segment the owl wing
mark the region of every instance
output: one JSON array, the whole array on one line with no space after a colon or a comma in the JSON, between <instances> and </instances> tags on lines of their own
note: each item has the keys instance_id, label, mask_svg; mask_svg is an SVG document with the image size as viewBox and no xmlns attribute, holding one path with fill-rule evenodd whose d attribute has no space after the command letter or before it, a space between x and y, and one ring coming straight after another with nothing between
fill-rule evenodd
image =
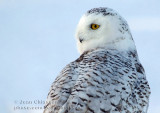
<instances>
[{"instance_id":1,"label":"owl wing","mask_svg":"<svg viewBox=\"0 0 160 113\"><path fill-rule=\"evenodd\" d=\"M133 92L132 94L135 100L134 100L137 104L136 103L137 107L137 111L141 112L142 113L147 113L148 108L149 104L149 99L150 93L151 93L149 84L146 78L145 71L143 67L139 61L139 60L135 63L136 73L137 77L138 77L137 81L136 81L132 92Z\"/></svg>"},{"instance_id":2,"label":"owl wing","mask_svg":"<svg viewBox=\"0 0 160 113\"><path fill-rule=\"evenodd\" d=\"M130 80L129 76L131 76L136 71L132 69L132 60L129 59L125 57L120 53L116 51L110 50L112 51L100 50L93 51L81 56L77 61L79 63L78 68L79 66L78 76L71 93L67 101L61 108L58 113L113 113L111 112L123 113L132 112L135 105L132 101L133 98L131 94L132 94L132 87L134 86L133 81L134 83L137 78L136 77L132 80Z\"/></svg>"},{"instance_id":3,"label":"owl wing","mask_svg":"<svg viewBox=\"0 0 160 113\"><path fill-rule=\"evenodd\" d=\"M148 98L149 94L147 91L149 87L146 79L144 73L141 73L143 67L139 63L135 63L135 59L131 58L130 57L116 51L110 50L112 51L101 50L96 50L87 53L87 52L80 56L81 57L64 68L64 69L54 82L49 93L48 98L49 103L46 105L44 113L112 113L110 112L124 113L145 111L148 105ZM146 97L142 97L143 93L147 95Z\"/></svg>"},{"instance_id":4,"label":"owl wing","mask_svg":"<svg viewBox=\"0 0 160 113\"><path fill-rule=\"evenodd\" d=\"M71 93L71 90L75 83L78 76L75 73L74 67L75 69L76 67L75 63L71 63L65 67L61 72L59 76L57 77L53 83L49 92L48 95L45 107L44 108L44 113L58 113L59 109L65 104Z\"/></svg>"}]
</instances>

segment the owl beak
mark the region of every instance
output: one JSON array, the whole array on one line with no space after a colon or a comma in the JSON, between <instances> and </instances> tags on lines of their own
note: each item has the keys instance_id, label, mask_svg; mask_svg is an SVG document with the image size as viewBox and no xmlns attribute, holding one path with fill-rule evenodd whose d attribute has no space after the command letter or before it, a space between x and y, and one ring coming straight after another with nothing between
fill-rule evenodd
<instances>
[{"instance_id":1,"label":"owl beak","mask_svg":"<svg viewBox=\"0 0 160 113\"><path fill-rule=\"evenodd\" d=\"M80 43L84 42L83 41L83 39L81 38L79 38Z\"/></svg>"}]
</instances>

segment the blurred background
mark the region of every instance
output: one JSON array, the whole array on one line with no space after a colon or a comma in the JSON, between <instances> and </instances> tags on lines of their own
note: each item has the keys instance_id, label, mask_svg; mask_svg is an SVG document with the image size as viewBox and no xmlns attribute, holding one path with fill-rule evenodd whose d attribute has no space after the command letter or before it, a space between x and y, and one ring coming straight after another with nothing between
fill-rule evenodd
<instances>
[{"instance_id":1,"label":"blurred background","mask_svg":"<svg viewBox=\"0 0 160 113\"><path fill-rule=\"evenodd\" d=\"M160 0L123 0L119 1L115 0L0 0L0 113L42 113L42 108L46 99L49 90L52 83L64 66L73 61L79 57L76 47L76 43L74 35L77 24L81 16L89 9L97 7L109 7L114 9L122 15L127 20L133 35L136 45L141 63L142 63L145 69L148 81L149 81L152 93L150 99L150 104L148 113L160 113L160 77L159 73L160 69Z\"/></svg>"}]
</instances>

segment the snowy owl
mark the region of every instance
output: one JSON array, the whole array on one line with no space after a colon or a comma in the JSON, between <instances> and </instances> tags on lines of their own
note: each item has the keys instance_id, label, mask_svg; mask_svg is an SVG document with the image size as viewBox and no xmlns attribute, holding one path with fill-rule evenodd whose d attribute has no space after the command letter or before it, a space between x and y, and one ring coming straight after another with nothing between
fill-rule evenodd
<instances>
[{"instance_id":1,"label":"snowy owl","mask_svg":"<svg viewBox=\"0 0 160 113\"><path fill-rule=\"evenodd\" d=\"M48 95L46 104L44 109L44 113L147 113L148 106L150 93L150 88L147 80L145 74L144 70L139 60L134 42L128 25L126 21L115 11L109 8L99 7L101 8L94 8L88 11L83 15L78 24L76 32L76 37L78 49L81 55L78 59L72 62L66 66L55 80L52 85Z\"/></svg>"}]
</instances>

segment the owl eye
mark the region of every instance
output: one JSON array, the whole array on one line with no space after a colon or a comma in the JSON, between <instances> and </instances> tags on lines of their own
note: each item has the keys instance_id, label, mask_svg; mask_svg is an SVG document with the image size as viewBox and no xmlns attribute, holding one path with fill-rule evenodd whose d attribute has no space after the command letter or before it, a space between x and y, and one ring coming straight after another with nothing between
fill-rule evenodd
<instances>
[{"instance_id":1,"label":"owl eye","mask_svg":"<svg viewBox=\"0 0 160 113\"><path fill-rule=\"evenodd\" d=\"M91 29L95 30L99 28L101 26L97 24L91 24Z\"/></svg>"}]
</instances>

